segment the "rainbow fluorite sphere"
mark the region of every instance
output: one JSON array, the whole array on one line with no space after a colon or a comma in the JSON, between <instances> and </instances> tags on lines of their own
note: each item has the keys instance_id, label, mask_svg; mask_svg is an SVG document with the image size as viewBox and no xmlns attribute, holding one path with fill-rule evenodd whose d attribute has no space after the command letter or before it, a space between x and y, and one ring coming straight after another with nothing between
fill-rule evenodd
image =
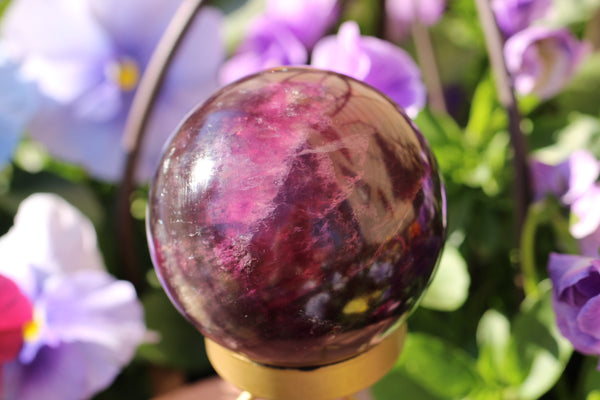
<instances>
[{"instance_id":1,"label":"rainbow fluorite sphere","mask_svg":"<svg viewBox=\"0 0 600 400\"><path fill-rule=\"evenodd\" d=\"M162 284L177 308L208 338L259 363L280 366L316 366L347 359L376 345L403 321L428 284L443 245L445 226L445 197L434 159L422 135L392 101L371 87L343 75L305 68L286 68L262 72L224 87L185 119L167 145L151 188L149 203L148 234L152 258Z\"/></svg>"}]
</instances>

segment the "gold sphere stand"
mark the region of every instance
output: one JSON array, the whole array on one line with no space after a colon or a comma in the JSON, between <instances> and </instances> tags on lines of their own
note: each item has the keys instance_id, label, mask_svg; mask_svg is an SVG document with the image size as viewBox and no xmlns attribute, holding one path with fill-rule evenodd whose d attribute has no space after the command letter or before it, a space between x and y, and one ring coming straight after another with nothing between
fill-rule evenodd
<instances>
[{"instance_id":1,"label":"gold sphere stand","mask_svg":"<svg viewBox=\"0 0 600 400\"><path fill-rule=\"evenodd\" d=\"M207 355L216 372L224 379L245 392L238 399L247 399L260 398L268 400L332 400L350 396L372 385L384 376L395 364L401 352L406 334L406 325L404 324L380 343L367 351L355 357L335 363L312 368L301 369L269 366L255 362L218 344L207 338L205 340Z\"/></svg>"}]
</instances>

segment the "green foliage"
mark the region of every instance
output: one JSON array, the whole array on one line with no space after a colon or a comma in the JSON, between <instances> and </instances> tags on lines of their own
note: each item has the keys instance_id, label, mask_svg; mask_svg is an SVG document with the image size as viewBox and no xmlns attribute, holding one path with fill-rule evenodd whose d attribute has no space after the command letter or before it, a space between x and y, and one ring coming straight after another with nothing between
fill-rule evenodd
<instances>
[{"instance_id":1,"label":"green foliage","mask_svg":"<svg viewBox=\"0 0 600 400\"><path fill-rule=\"evenodd\" d=\"M534 299L526 298L512 321L498 311L489 310L484 313L477 329L477 351L471 354L444 339L425 333L409 333L401 359L390 373L373 387L373 392L376 400L392 399L402 393L412 400L449 399L470 399L527 400L539 398L553 386L564 371L572 351L570 344L557 331L551 304L549 282L545 281L540 284L541 297Z\"/></svg>"},{"instance_id":2,"label":"green foliage","mask_svg":"<svg viewBox=\"0 0 600 400\"><path fill-rule=\"evenodd\" d=\"M449 243L444 249L435 276L421 302L422 307L443 311L453 311L459 308L467 299L470 280L466 263L459 251Z\"/></svg>"},{"instance_id":3,"label":"green foliage","mask_svg":"<svg viewBox=\"0 0 600 400\"><path fill-rule=\"evenodd\" d=\"M151 290L142 297L142 301L145 311L147 328L156 335L151 342L144 344L139 348L137 358L159 365L176 368L192 373L205 373L212 371L204 349L203 336L186 320L178 312L162 290Z\"/></svg>"}]
</instances>

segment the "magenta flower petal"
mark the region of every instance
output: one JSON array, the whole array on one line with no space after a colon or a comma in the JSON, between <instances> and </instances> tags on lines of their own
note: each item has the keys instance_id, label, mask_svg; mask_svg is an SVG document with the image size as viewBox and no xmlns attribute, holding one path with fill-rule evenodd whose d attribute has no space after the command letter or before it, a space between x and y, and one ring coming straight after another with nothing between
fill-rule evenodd
<instances>
[{"instance_id":1,"label":"magenta flower petal","mask_svg":"<svg viewBox=\"0 0 600 400\"><path fill-rule=\"evenodd\" d=\"M26 323L32 320L32 305L14 282L6 277L0 275L0 314L2 317L0 319L0 365L16 358L23 344L23 329Z\"/></svg>"},{"instance_id":2,"label":"magenta flower petal","mask_svg":"<svg viewBox=\"0 0 600 400\"><path fill-rule=\"evenodd\" d=\"M492 0L491 5L495 15L500 30L508 37L530 26L536 20L544 16L552 5L551 0Z\"/></svg>"},{"instance_id":3,"label":"magenta flower petal","mask_svg":"<svg viewBox=\"0 0 600 400\"><path fill-rule=\"evenodd\" d=\"M550 98L559 92L571 78L580 62L589 51L589 46L580 42L566 29L551 29L543 27L530 27L514 35L507 40L504 50L507 66L513 78L516 90L521 94L534 94L543 99Z\"/></svg>"},{"instance_id":4,"label":"magenta flower petal","mask_svg":"<svg viewBox=\"0 0 600 400\"><path fill-rule=\"evenodd\" d=\"M406 52L393 44L373 37L364 37L360 35L358 25L351 20L342 24L337 37L326 37L317 43L312 54L312 66L323 69L327 69L348 75L371 85L386 94L406 111L409 115L414 117L424 106L426 98L425 89L418 66Z\"/></svg>"}]
</instances>

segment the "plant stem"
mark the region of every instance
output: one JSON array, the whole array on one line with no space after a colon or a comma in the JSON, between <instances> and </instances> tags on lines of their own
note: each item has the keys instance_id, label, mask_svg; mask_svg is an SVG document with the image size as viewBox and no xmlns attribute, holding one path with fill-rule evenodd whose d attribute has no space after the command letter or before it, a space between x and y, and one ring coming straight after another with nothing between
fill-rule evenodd
<instances>
[{"instance_id":1,"label":"plant stem","mask_svg":"<svg viewBox=\"0 0 600 400\"><path fill-rule=\"evenodd\" d=\"M117 222L120 251L126 277L139 289L141 282L141 274L136 256L133 224L134 222L130 210L131 195L133 191L138 158L153 105L157 97L170 63L174 56L182 40L200 8L204 5L205 0L184 0L179 7L155 49L140 81L129 112L124 131L123 144L126 154L126 163L121 182L118 201Z\"/></svg>"},{"instance_id":2,"label":"plant stem","mask_svg":"<svg viewBox=\"0 0 600 400\"><path fill-rule=\"evenodd\" d=\"M523 276L523 288L527 297L539 298L538 279L536 270L535 247L535 237L539 225L546 220L544 212L546 208L543 203L534 203L529 207L526 218L524 222L520 245L520 251L521 269Z\"/></svg>"},{"instance_id":3,"label":"plant stem","mask_svg":"<svg viewBox=\"0 0 600 400\"><path fill-rule=\"evenodd\" d=\"M447 108L445 100L436 59L430 35L427 27L419 21L415 21L412 25L412 35L416 50L418 61L422 71L428 94L429 105L432 111L447 114Z\"/></svg>"},{"instance_id":4,"label":"plant stem","mask_svg":"<svg viewBox=\"0 0 600 400\"><path fill-rule=\"evenodd\" d=\"M491 8L488 0L475 0L490 59L491 67L494 75L499 101L506 110L509 118L509 131L511 143L514 153L513 162L515 177L514 190L516 209L516 235L517 243L520 242L521 231L524 223L528 207L531 201L530 180L527 162L527 145L520 126L521 118L517 105L512 83L507 70L503 53L503 41L499 31Z\"/></svg>"}]
</instances>

